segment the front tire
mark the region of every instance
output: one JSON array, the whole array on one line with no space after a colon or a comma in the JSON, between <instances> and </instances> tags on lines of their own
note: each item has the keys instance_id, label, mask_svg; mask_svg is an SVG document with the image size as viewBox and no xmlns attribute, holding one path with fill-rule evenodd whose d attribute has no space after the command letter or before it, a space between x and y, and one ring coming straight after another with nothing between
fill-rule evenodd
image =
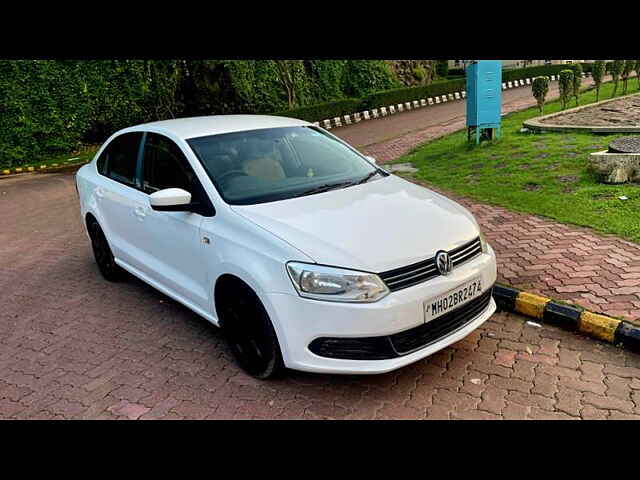
<instances>
[{"instance_id":1,"label":"front tire","mask_svg":"<svg viewBox=\"0 0 640 480\"><path fill-rule=\"evenodd\" d=\"M266 311L256 295L244 288L231 291L221 306L221 315L223 331L225 332L229 346L239 366L248 374L259 379L273 378L285 368L276 334Z\"/></svg>"},{"instance_id":2,"label":"front tire","mask_svg":"<svg viewBox=\"0 0 640 480\"><path fill-rule=\"evenodd\" d=\"M112 282L116 282L120 280L124 277L124 270L115 263L115 260L107 240L100 226L96 220L90 220L88 228L95 260L102 275L105 279Z\"/></svg>"}]
</instances>

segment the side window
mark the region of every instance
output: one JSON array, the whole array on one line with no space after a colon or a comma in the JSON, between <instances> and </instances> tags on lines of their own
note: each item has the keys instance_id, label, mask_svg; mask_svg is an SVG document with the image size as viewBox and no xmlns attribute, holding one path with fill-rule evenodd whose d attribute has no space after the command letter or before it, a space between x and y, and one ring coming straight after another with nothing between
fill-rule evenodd
<instances>
[{"instance_id":1,"label":"side window","mask_svg":"<svg viewBox=\"0 0 640 480\"><path fill-rule=\"evenodd\" d=\"M105 149L97 160L97 166L99 173L121 183L134 187L138 187L136 176L136 168L139 149L142 136L142 132L132 132L123 134L115 138Z\"/></svg>"},{"instance_id":2,"label":"side window","mask_svg":"<svg viewBox=\"0 0 640 480\"><path fill-rule=\"evenodd\" d=\"M166 188L181 188L195 195L193 186L195 174L181 150L172 140L159 134L148 133L146 138L143 162L143 189L145 193L150 194Z\"/></svg>"}]
</instances>

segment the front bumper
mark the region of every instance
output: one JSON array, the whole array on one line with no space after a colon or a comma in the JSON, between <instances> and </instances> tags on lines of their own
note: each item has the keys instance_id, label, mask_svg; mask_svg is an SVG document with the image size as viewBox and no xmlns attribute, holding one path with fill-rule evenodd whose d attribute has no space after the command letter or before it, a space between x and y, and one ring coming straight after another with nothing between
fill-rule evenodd
<instances>
[{"instance_id":1,"label":"front bumper","mask_svg":"<svg viewBox=\"0 0 640 480\"><path fill-rule=\"evenodd\" d=\"M360 374L384 373L412 363L428 356L463 338L487 320L496 310L495 302L491 297L479 312L473 312L473 316L442 337L410 352L404 352L392 358L370 359L329 358L312 352L308 346L319 339L330 338L354 339L376 337L395 336L424 325L423 303L449 291L479 276L486 291L496 282L496 264L494 252L490 247L489 253L484 253L457 268L448 277L441 276L420 284L392 293L378 302L363 304L328 302L302 298L296 295L276 293L267 294L264 303L277 331L285 365L290 368L305 371L329 373Z\"/></svg>"}]
</instances>

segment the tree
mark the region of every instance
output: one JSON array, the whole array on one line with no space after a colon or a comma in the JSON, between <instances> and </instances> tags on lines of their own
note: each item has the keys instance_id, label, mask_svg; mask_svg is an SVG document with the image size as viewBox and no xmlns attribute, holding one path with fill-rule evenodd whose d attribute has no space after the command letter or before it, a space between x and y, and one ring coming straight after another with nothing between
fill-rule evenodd
<instances>
[{"instance_id":1,"label":"tree","mask_svg":"<svg viewBox=\"0 0 640 480\"><path fill-rule=\"evenodd\" d=\"M572 85L572 92L576 102L576 106L580 105L579 104L579 98L580 88L582 80L582 72L583 74L582 66L578 63L573 66L574 73Z\"/></svg>"},{"instance_id":2,"label":"tree","mask_svg":"<svg viewBox=\"0 0 640 480\"><path fill-rule=\"evenodd\" d=\"M560 98L562 105L563 110L566 108L568 101L572 93L574 73L573 70L566 69L559 72L559 88Z\"/></svg>"},{"instance_id":3,"label":"tree","mask_svg":"<svg viewBox=\"0 0 640 480\"><path fill-rule=\"evenodd\" d=\"M640 90L640 60L637 60L636 59L634 68L638 82L639 88Z\"/></svg>"},{"instance_id":4,"label":"tree","mask_svg":"<svg viewBox=\"0 0 640 480\"><path fill-rule=\"evenodd\" d=\"M436 74L440 77L445 78L448 74L448 60L439 60L436 65Z\"/></svg>"},{"instance_id":5,"label":"tree","mask_svg":"<svg viewBox=\"0 0 640 480\"><path fill-rule=\"evenodd\" d=\"M545 76L534 78L532 86L532 91L533 95L536 100L539 109L541 114L543 113L543 109L544 105L549 89L549 77Z\"/></svg>"},{"instance_id":6,"label":"tree","mask_svg":"<svg viewBox=\"0 0 640 480\"><path fill-rule=\"evenodd\" d=\"M596 92L596 102L599 101L599 96L602 80L604 76L606 66L604 61L598 60L593 63L591 74L595 84Z\"/></svg>"},{"instance_id":7,"label":"tree","mask_svg":"<svg viewBox=\"0 0 640 480\"><path fill-rule=\"evenodd\" d=\"M635 67L636 61L634 60L625 60L621 74L623 81L623 95L627 93L628 80L631 74Z\"/></svg>"},{"instance_id":8,"label":"tree","mask_svg":"<svg viewBox=\"0 0 640 480\"><path fill-rule=\"evenodd\" d=\"M296 79L297 75L297 71L303 68L302 61L298 60L274 60L279 81L285 89L287 93L289 108L293 108L297 106L297 84Z\"/></svg>"},{"instance_id":9,"label":"tree","mask_svg":"<svg viewBox=\"0 0 640 480\"><path fill-rule=\"evenodd\" d=\"M612 98L616 95L619 79L624 67L624 60L615 60L611 62L610 71L614 81L614 88L612 94Z\"/></svg>"}]
</instances>

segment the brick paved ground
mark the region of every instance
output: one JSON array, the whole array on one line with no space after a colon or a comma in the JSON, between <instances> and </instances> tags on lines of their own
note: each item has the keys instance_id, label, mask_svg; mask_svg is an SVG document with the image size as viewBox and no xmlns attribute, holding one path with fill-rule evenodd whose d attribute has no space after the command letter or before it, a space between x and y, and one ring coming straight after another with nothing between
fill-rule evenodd
<instances>
[{"instance_id":1,"label":"brick paved ground","mask_svg":"<svg viewBox=\"0 0 640 480\"><path fill-rule=\"evenodd\" d=\"M375 376L334 376L291 372L275 382L260 382L244 375L235 365L219 331L183 307L134 278L119 284L104 282L96 268L79 220L76 194L69 174L19 176L0 181L0 266L0 418L98 418L102 419L261 418L430 418L514 418L640 418L640 356L548 326L540 328L527 325L521 317L500 312L469 337L427 359L393 373Z\"/></svg>"},{"instance_id":2,"label":"brick paved ground","mask_svg":"<svg viewBox=\"0 0 640 480\"><path fill-rule=\"evenodd\" d=\"M604 313L640 323L640 245L616 237L596 233L588 229L565 225L533 215L515 213L503 208L486 205L440 191L469 208L475 215L497 253L499 281L556 299L572 302L599 313ZM381 163L396 159L418 145L433 138L464 128L464 102L453 102L446 110L433 107L432 116L427 118L431 107L333 130L336 135L355 143L387 138L390 132L405 132L414 121L416 125L423 121L426 127L390 140L386 140L360 148L364 152L377 157ZM504 92L503 113L535 105L529 86ZM550 96L557 96L557 86L551 89ZM404 115L415 115L409 121ZM592 83L590 78L585 83Z\"/></svg>"}]
</instances>

